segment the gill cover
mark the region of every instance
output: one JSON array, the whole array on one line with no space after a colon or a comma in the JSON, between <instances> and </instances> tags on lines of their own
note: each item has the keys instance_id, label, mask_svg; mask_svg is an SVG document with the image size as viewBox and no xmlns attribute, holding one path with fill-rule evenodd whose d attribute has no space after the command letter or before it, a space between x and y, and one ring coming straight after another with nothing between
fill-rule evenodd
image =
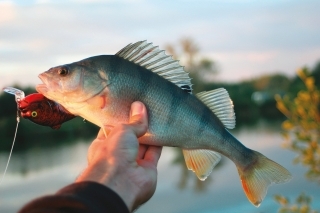
<instances>
[{"instance_id":1,"label":"gill cover","mask_svg":"<svg viewBox=\"0 0 320 213\"><path fill-rule=\"evenodd\" d=\"M70 103L80 103L85 101L91 98L95 95L102 91L108 84L108 79L106 73L102 70L95 70L94 66L92 66L92 62L90 58L82 60L81 61L52 68L45 72L39 75L39 77L44 84L39 84L36 88L39 93L41 93L50 99L53 99L60 103L64 105L68 105Z\"/></svg>"}]
</instances>

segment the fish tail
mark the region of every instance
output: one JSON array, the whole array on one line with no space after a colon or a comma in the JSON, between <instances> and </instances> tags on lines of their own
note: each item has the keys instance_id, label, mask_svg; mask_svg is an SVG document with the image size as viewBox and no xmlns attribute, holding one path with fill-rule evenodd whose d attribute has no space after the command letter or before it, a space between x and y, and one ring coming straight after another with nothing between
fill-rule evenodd
<instances>
[{"instance_id":1,"label":"fish tail","mask_svg":"<svg viewBox=\"0 0 320 213\"><path fill-rule=\"evenodd\" d=\"M238 170L243 189L249 201L258 208L264 198L266 194L268 186L274 183L284 183L288 181L292 178L290 172L280 165L261 154L259 152L253 151L256 156L255 160L252 164L248 166L243 169L243 168L238 167Z\"/></svg>"}]
</instances>

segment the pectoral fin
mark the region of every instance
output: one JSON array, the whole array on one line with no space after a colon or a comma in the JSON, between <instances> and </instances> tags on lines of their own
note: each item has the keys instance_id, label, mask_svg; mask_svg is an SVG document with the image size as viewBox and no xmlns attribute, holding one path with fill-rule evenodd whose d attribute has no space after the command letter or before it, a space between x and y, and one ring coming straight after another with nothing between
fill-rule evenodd
<instances>
[{"instance_id":1,"label":"pectoral fin","mask_svg":"<svg viewBox=\"0 0 320 213\"><path fill-rule=\"evenodd\" d=\"M107 99L106 95L102 94L103 95L96 96L88 100L87 101L88 104L90 105L97 106L101 109L102 109L106 106L107 100Z\"/></svg>"},{"instance_id":2,"label":"pectoral fin","mask_svg":"<svg viewBox=\"0 0 320 213\"><path fill-rule=\"evenodd\" d=\"M187 167L190 171L191 170L196 173L197 176L200 180L204 181L209 175L212 171L215 166L217 165L221 158L220 154L217 153L211 150L199 149L182 149L183 153Z\"/></svg>"},{"instance_id":3,"label":"pectoral fin","mask_svg":"<svg viewBox=\"0 0 320 213\"><path fill-rule=\"evenodd\" d=\"M102 127L105 137L107 138L108 133L107 135L108 132L107 129L103 127L103 129Z\"/></svg>"},{"instance_id":4,"label":"pectoral fin","mask_svg":"<svg viewBox=\"0 0 320 213\"><path fill-rule=\"evenodd\" d=\"M107 137L110 132L114 127L115 126L107 125L101 125L101 127L103 131L106 138L107 138Z\"/></svg>"}]
</instances>

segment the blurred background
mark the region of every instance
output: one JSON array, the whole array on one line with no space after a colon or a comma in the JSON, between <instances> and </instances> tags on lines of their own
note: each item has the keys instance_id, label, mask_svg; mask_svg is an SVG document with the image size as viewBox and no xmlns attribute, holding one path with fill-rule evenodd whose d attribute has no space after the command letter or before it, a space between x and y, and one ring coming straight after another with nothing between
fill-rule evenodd
<instances>
[{"instance_id":1,"label":"blurred background","mask_svg":"<svg viewBox=\"0 0 320 213\"><path fill-rule=\"evenodd\" d=\"M235 165L228 159L223 158L205 182L198 181L193 173L186 170L181 150L172 148L165 148L159 163L159 179L156 193L150 201L139 209L137 213L160 212L198 213L217 212L247 212L251 213L274 212L320 212L320 103L319 99L320 75L320 1L280 0L276 1L226 0L188 0L182 1L106 0L32 0L28 1L16 0L12 1L0 1L0 88L11 86L24 90L27 95L35 92L34 87L39 82L38 74L55 66L80 60L94 55L113 54L128 44L142 40L148 40L173 55L190 74L192 78L194 93L223 87L227 89L233 101L238 125L232 132L243 144L264 154L287 168L293 175L293 180L286 184L271 186L261 207L257 208L250 204L243 193ZM14 213L25 203L38 196L54 192L73 181L85 167L87 148L99 129L79 117L67 122L58 130L40 126L24 119L20 122L16 141L8 171L0 187L0 212ZM13 96L2 92L0 96L0 175L5 168L15 131L17 107Z\"/></svg>"}]
</instances>

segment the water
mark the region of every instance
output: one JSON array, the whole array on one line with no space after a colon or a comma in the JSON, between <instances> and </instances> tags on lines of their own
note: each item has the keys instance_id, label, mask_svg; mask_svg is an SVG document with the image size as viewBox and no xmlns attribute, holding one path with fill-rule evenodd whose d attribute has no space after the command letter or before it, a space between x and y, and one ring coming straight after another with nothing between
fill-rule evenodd
<instances>
[{"instance_id":1,"label":"water","mask_svg":"<svg viewBox=\"0 0 320 213\"><path fill-rule=\"evenodd\" d=\"M273 199L274 194L281 194L287 196L293 200L302 192L312 195L313 199L312 207L320 210L320 186L315 183L307 181L304 176L306 169L301 166L291 164L295 154L290 151L280 148L283 139L277 130L278 126L268 126L263 123L251 128L243 128L232 133L247 146L260 152L284 166L293 174L293 180L287 184L275 185L271 186L265 199L258 209L249 203L243 192L235 166L230 160L226 159L223 165L218 169L214 170L202 191L194 190L196 182L191 171L186 182L186 187L182 189L178 187L181 177L183 171L181 166L176 164L171 164L176 155L172 148L164 148L158 167L159 175L157 189L153 198L140 208L136 213L148 213L152 212L157 213L169 212L182 213L207 213L215 212L232 213L236 212L257 213L277 212L279 206ZM51 194L66 185L72 183L85 167L87 150L89 144L82 141L71 145L44 150L36 149L31 150L24 153L13 153L12 160L9 165L8 172L0 188L0 212L12 213L17 211L23 205L34 198L47 194ZM2 153L0 156L0 170L4 168L8 153Z\"/></svg>"}]
</instances>

